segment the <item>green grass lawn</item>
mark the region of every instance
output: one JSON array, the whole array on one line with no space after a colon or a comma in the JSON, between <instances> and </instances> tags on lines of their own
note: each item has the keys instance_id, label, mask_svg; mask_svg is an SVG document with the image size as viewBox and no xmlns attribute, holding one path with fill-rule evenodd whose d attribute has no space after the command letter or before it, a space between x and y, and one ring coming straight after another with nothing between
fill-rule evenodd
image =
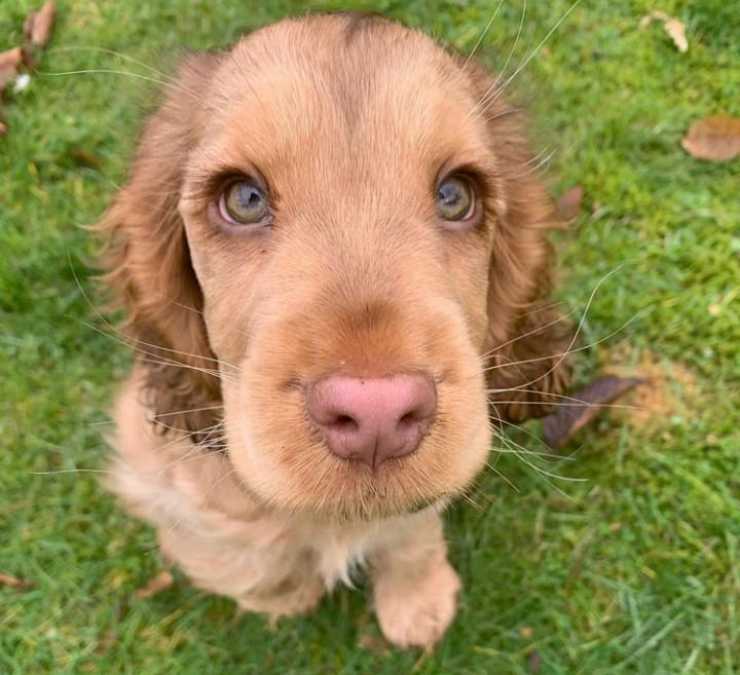
<instances>
[{"instance_id":1,"label":"green grass lawn","mask_svg":"<svg viewBox=\"0 0 740 675\"><path fill-rule=\"evenodd\" d=\"M472 504L457 505L447 517L451 556L465 583L458 620L437 650L427 657L383 648L362 587L336 590L312 617L283 621L272 631L260 617L238 614L232 602L194 590L179 575L171 588L145 601L132 594L162 568L152 531L125 515L98 484L106 453L101 439L114 379L123 376L130 358L96 314L87 297L95 295L90 262L95 245L81 226L96 221L124 177L138 125L151 100L151 82L117 74L35 75L26 91L8 96L3 112L11 132L0 140L0 571L34 581L29 591L0 587L0 673L405 673L613 673L730 675L740 671L740 162L717 164L696 161L683 152L679 141L693 119L718 112L740 115L740 5L726 0L663 1L660 8L686 22L690 50L681 55L656 23L641 31L638 20L656 5L648 1L583 0L511 86L533 111L540 148L555 152L547 173L555 194L576 183L585 187L584 213L561 239L561 298L578 315L605 274L584 322L584 345L577 361L581 380L611 368L651 375L653 384L633 401L639 410L612 412L578 437L561 461L526 455L553 479L512 453L498 455L495 472L482 477ZM54 37L39 66L44 73L103 68L153 76L130 58L167 70L182 47L224 47L243 31L305 8L375 8L420 27L463 50L471 50L498 1L344 3L63 0ZM519 41L514 47L522 6L518 0L505 0L479 52L484 61L512 72L570 6L567 0L530 0ZM0 51L18 43L29 0L0 0ZM509 433L507 440L542 452L537 423ZM79 162L80 149L100 159L97 168Z\"/></svg>"}]
</instances>

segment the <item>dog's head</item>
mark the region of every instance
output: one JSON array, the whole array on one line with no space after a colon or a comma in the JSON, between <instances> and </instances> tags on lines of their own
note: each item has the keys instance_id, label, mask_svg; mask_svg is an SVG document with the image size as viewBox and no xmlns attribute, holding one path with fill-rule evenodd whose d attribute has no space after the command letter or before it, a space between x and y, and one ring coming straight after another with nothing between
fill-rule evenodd
<instances>
[{"instance_id":1,"label":"dog's head","mask_svg":"<svg viewBox=\"0 0 740 675\"><path fill-rule=\"evenodd\" d=\"M161 108L147 123L129 181L101 225L109 237L108 278L127 307L132 334L146 357L148 402L159 420L207 440L222 416L226 450L243 485L262 500L279 507L353 517L370 517L407 510L463 490L485 463L491 440L488 387L494 388L495 417L517 420L538 411L562 381L556 318L542 303L548 290L550 203L535 174L517 110L507 107L494 83L477 64L443 50L425 35L384 19L351 15L329 15L282 21L243 38L229 53L188 57Z\"/></svg>"}]
</instances>

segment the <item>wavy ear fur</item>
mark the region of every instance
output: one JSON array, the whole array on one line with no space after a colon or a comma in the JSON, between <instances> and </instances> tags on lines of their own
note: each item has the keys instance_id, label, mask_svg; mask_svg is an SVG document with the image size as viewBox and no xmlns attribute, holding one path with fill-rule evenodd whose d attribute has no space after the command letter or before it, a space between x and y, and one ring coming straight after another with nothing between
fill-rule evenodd
<instances>
[{"instance_id":1,"label":"wavy ear fur","mask_svg":"<svg viewBox=\"0 0 740 675\"><path fill-rule=\"evenodd\" d=\"M549 404L557 401L557 395L565 390L569 379L569 367L566 357L573 335L571 326L549 300L554 253L548 239L550 230L563 227L556 217L553 203L537 175L537 159L531 152L524 130L523 112L506 104L501 98L501 93L484 70L471 62L468 68L481 99L487 101L482 113L487 122L498 169L498 193L492 197L496 205L496 229L490 266L488 307L489 325L486 363L493 415L503 421L517 422L549 413Z\"/></svg>"},{"instance_id":2,"label":"wavy ear fur","mask_svg":"<svg viewBox=\"0 0 740 675\"><path fill-rule=\"evenodd\" d=\"M210 348L202 315L203 297L192 267L183 224L177 209L187 156L197 142L202 122L200 97L218 62L217 55L202 54L186 57L162 105L146 122L127 184L118 193L111 207L96 228L103 237L105 246L101 261L106 273L103 279L113 289L116 305L126 312L125 332L135 347L138 361L145 369L144 399L160 429L176 427L201 437L219 419L218 410L201 410L221 403L221 395L216 362Z\"/></svg>"}]
</instances>

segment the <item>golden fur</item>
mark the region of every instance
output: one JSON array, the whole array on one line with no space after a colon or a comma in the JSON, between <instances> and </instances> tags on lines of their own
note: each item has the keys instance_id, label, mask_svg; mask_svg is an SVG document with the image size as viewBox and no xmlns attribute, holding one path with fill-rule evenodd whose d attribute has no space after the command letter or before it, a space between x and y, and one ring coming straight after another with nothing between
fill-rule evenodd
<instances>
[{"instance_id":1,"label":"golden fur","mask_svg":"<svg viewBox=\"0 0 740 675\"><path fill-rule=\"evenodd\" d=\"M138 364L118 399L113 487L133 512L157 526L163 551L202 588L234 597L242 607L276 616L309 610L338 578L346 580L353 563L366 563L374 580L375 606L384 634L395 644L429 646L439 638L454 616L459 580L448 562L438 511L466 488L485 463L491 441L490 400L495 423L541 414L566 378L560 355L568 338L548 304L550 253L546 231L554 225L550 201L533 171L520 112L491 94L492 81L477 64L443 50L425 35L380 18L340 14L286 20L246 36L226 53L188 56L160 108L146 123L130 178L100 225L108 241L107 278L128 315L128 332L139 353ZM439 402L434 423L416 452L371 470L330 454L307 418L303 397L306 384L334 371L368 378L418 370L433 375ZM258 173L270 187L275 207L275 224L258 232L234 232L214 225L213 207L226 176ZM433 199L435 182L443 171L459 168L475 174L483 215L476 227L455 232L440 226Z\"/></svg>"}]
</instances>

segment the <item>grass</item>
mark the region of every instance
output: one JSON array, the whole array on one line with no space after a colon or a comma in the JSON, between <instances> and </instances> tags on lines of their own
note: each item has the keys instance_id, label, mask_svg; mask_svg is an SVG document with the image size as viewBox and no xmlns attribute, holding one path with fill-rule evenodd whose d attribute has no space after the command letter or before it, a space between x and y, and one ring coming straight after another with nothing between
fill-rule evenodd
<instances>
[{"instance_id":1,"label":"grass","mask_svg":"<svg viewBox=\"0 0 740 675\"><path fill-rule=\"evenodd\" d=\"M238 615L232 602L194 590L179 576L176 585L144 602L132 594L161 568L152 531L124 515L97 482L106 452L100 439L113 380L125 372L129 357L118 343L94 329L102 326L85 295L93 293L89 263L93 245L80 225L96 221L122 179L151 85L119 75L35 76L27 90L10 96L3 111L11 131L0 143L0 571L34 580L28 591L0 587L0 673L403 673L611 673L732 675L740 670L740 421L738 387L740 380L740 163L711 164L693 160L680 149L680 137L695 118L722 111L739 115L740 57L737 46L740 6L723 0L663 1L661 8L686 22L690 51L680 55L657 23L640 31L638 24L654 3L583 0L512 85L532 107L542 145L556 150L549 175L555 193L576 183L585 187L584 214L561 240L561 297L578 313L601 278L617 270L598 290L584 324L586 343L603 341L579 354L579 377L615 366L650 373L656 382L639 400L642 412L606 415L570 447L570 461L538 462L545 470L585 482L549 479L511 454L500 455L497 466L517 491L492 472L482 478L475 495L478 507L460 504L447 517L452 559L465 582L459 618L433 655L364 648L379 636L366 602L366 588L338 590L311 617L283 622L273 631L259 617ZM56 34L39 67L45 73L103 67L150 75L143 67L83 46L106 48L159 67L169 67L180 47L208 48L226 45L243 31L307 7L307 3L61 1ZM463 50L472 48L496 3L386 0L371 6L429 31ZM564 0L530 3L508 72L526 56L570 5ZM517 0L505 0L479 54L488 64L502 66L513 46L522 6ZM29 0L0 0L0 51L17 44ZM536 424L509 438L536 449ZM100 168L85 167L73 158L80 148L100 158Z\"/></svg>"}]
</instances>

